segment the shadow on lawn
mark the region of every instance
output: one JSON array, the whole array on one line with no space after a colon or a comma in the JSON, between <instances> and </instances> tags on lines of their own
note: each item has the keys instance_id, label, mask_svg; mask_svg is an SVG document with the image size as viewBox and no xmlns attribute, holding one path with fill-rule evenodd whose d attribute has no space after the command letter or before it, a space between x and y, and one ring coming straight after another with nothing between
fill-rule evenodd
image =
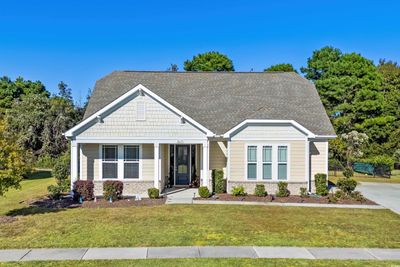
<instances>
[{"instance_id":1,"label":"shadow on lawn","mask_svg":"<svg viewBox=\"0 0 400 267\"><path fill-rule=\"evenodd\" d=\"M26 179L30 180L41 179L51 178L52 177L52 173L50 169L38 169L33 171L27 175Z\"/></svg>"},{"instance_id":2,"label":"shadow on lawn","mask_svg":"<svg viewBox=\"0 0 400 267\"><path fill-rule=\"evenodd\" d=\"M25 207L8 211L6 215L9 216L25 216L39 214L54 213L66 210L67 209L80 207L80 204L76 203L72 199L68 199L54 200L46 198L47 199L40 199L33 202L27 207Z\"/></svg>"}]
</instances>

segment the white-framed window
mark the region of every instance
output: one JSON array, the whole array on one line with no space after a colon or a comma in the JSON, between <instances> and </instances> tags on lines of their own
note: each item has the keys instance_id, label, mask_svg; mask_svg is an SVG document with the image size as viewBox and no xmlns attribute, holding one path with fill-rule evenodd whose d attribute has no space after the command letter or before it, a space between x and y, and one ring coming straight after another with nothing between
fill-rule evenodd
<instances>
[{"instance_id":1,"label":"white-framed window","mask_svg":"<svg viewBox=\"0 0 400 267\"><path fill-rule=\"evenodd\" d=\"M246 171L246 176L247 180L257 180L272 181L289 180L290 173L289 172L289 155L290 151L289 149L289 145L285 144L276 143L272 142L271 144L259 143L257 142L255 143L246 144L246 160L245 165Z\"/></svg>"},{"instance_id":2,"label":"white-framed window","mask_svg":"<svg viewBox=\"0 0 400 267\"><path fill-rule=\"evenodd\" d=\"M263 146L262 163L262 170L263 168L262 178L265 180L271 180L272 178L272 146Z\"/></svg>"},{"instance_id":3,"label":"white-framed window","mask_svg":"<svg viewBox=\"0 0 400 267\"><path fill-rule=\"evenodd\" d=\"M278 146L278 180L287 180L287 146Z\"/></svg>"},{"instance_id":4,"label":"white-framed window","mask_svg":"<svg viewBox=\"0 0 400 267\"><path fill-rule=\"evenodd\" d=\"M256 180L257 178L257 146L248 146L247 149L247 179L250 180Z\"/></svg>"},{"instance_id":5,"label":"white-framed window","mask_svg":"<svg viewBox=\"0 0 400 267\"><path fill-rule=\"evenodd\" d=\"M124 168L124 173L123 178L126 179L139 179L139 155L140 147L137 145L125 145L124 148L124 165L123 170Z\"/></svg>"},{"instance_id":6,"label":"white-framed window","mask_svg":"<svg viewBox=\"0 0 400 267\"><path fill-rule=\"evenodd\" d=\"M117 179L118 177L118 146L116 145L103 145L102 148L102 178L105 179Z\"/></svg>"},{"instance_id":7,"label":"white-framed window","mask_svg":"<svg viewBox=\"0 0 400 267\"><path fill-rule=\"evenodd\" d=\"M136 109L137 120L143 121L146 120L146 107L145 102L141 101L138 101L137 104L137 111Z\"/></svg>"}]
</instances>

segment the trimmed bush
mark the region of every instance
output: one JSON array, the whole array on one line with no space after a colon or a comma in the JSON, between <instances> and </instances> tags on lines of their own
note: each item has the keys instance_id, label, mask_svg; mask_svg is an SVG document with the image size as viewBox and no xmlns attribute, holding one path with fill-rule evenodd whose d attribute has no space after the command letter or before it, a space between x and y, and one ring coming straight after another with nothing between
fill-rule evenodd
<instances>
[{"instance_id":1,"label":"trimmed bush","mask_svg":"<svg viewBox=\"0 0 400 267\"><path fill-rule=\"evenodd\" d=\"M349 196L355 189L357 185L357 183L354 179L346 178L342 178L338 180L336 185L337 185L338 188L343 191L343 193Z\"/></svg>"},{"instance_id":2,"label":"trimmed bush","mask_svg":"<svg viewBox=\"0 0 400 267\"><path fill-rule=\"evenodd\" d=\"M276 196L279 197L288 197L290 195L290 191L287 189L288 183L286 182L278 182L278 191L276 192Z\"/></svg>"},{"instance_id":3,"label":"trimmed bush","mask_svg":"<svg viewBox=\"0 0 400 267\"><path fill-rule=\"evenodd\" d=\"M213 192L218 193L222 193L226 192L225 181L223 178L224 172L223 174L223 170L219 169L215 169L213 170L212 171L212 182Z\"/></svg>"},{"instance_id":4,"label":"trimmed bush","mask_svg":"<svg viewBox=\"0 0 400 267\"><path fill-rule=\"evenodd\" d=\"M300 190L300 196L304 198L304 197L308 197L308 192L307 188L303 187L301 187Z\"/></svg>"},{"instance_id":5,"label":"trimmed bush","mask_svg":"<svg viewBox=\"0 0 400 267\"><path fill-rule=\"evenodd\" d=\"M351 193L351 198L352 198L357 201L363 202L367 200L366 199L362 194L360 191L355 191Z\"/></svg>"},{"instance_id":6,"label":"trimmed bush","mask_svg":"<svg viewBox=\"0 0 400 267\"><path fill-rule=\"evenodd\" d=\"M89 200L93 199L94 195L94 185L92 181L84 180L79 180L74 182L74 199L77 200L81 197L85 200Z\"/></svg>"},{"instance_id":7,"label":"trimmed bush","mask_svg":"<svg viewBox=\"0 0 400 267\"><path fill-rule=\"evenodd\" d=\"M258 184L255 186L255 190L254 194L259 197L263 197L267 195L267 192L266 192L264 184Z\"/></svg>"},{"instance_id":8,"label":"trimmed bush","mask_svg":"<svg viewBox=\"0 0 400 267\"><path fill-rule=\"evenodd\" d=\"M116 181L108 180L103 182L103 195L106 200L108 200L111 198L113 201L118 199L122 197L123 187L123 182L119 181Z\"/></svg>"},{"instance_id":9,"label":"trimmed bush","mask_svg":"<svg viewBox=\"0 0 400 267\"><path fill-rule=\"evenodd\" d=\"M341 190L336 190L336 192L334 194L337 199L342 199L345 195L343 191Z\"/></svg>"},{"instance_id":10,"label":"trimmed bush","mask_svg":"<svg viewBox=\"0 0 400 267\"><path fill-rule=\"evenodd\" d=\"M353 176L354 174L354 172L352 168L346 167L343 172L343 176L347 178L349 178Z\"/></svg>"},{"instance_id":11,"label":"trimmed bush","mask_svg":"<svg viewBox=\"0 0 400 267\"><path fill-rule=\"evenodd\" d=\"M159 189L155 188L149 188L148 190L148 194L149 198L154 199L159 198Z\"/></svg>"},{"instance_id":12,"label":"trimmed bush","mask_svg":"<svg viewBox=\"0 0 400 267\"><path fill-rule=\"evenodd\" d=\"M211 194L210 193L208 187L204 186L200 186L202 187L199 187L198 192L200 196L200 197L205 198L209 198Z\"/></svg>"},{"instance_id":13,"label":"trimmed bush","mask_svg":"<svg viewBox=\"0 0 400 267\"><path fill-rule=\"evenodd\" d=\"M64 187L63 186L55 185L49 185L47 189L49 193L50 198L56 200L60 199L64 191Z\"/></svg>"},{"instance_id":14,"label":"trimmed bush","mask_svg":"<svg viewBox=\"0 0 400 267\"><path fill-rule=\"evenodd\" d=\"M316 192L318 195L325 196L328 194L327 183L327 175L322 173L318 173L314 175L315 179L315 182Z\"/></svg>"},{"instance_id":15,"label":"trimmed bush","mask_svg":"<svg viewBox=\"0 0 400 267\"><path fill-rule=\"evenodd\" d=\"M232 189L232 195L235 196L245 196L248 194L245 191L244 187L242 186L234 186Z\"/></svg>"}]
</instances>

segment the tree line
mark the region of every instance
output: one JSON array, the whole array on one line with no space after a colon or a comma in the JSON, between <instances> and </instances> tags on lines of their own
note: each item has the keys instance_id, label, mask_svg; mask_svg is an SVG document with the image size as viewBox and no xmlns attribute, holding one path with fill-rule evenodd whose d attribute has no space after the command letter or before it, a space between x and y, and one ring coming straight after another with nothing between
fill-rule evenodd
<instances>
[{"instance_id":1,"label":"tree line","mask_svg":"<svg viewBox=\"0 0 400 267\"><path fill-rule=\"evenodd\" d=\"M370 60L357 53L344 53L335 47L327 46L313 52L300 72L307 79L314 83L329 117L339 138L330 141L330 159L342 165L351 165L355 160L381 157L384 162L399 162L400 154L400 66L394 61L382 60L376 65ZM58 94L52 95L39 80L35 82L18 78L14 81L5 76L0 79L0 196L10 187L18 187L20 181L32 166L53 166L56 159L63 158L63 162L68 162L68 142L62 134L82 119L86 104L81 106L74 103L70 88L63 82L58 83ZM197 55L183 63L184 71L236 71L233 62L227 55L212 51ZM282 63L266 67L264 71L299 72L289 63ZM178 71L177 64L171 64L167 71Z\"/></svg>"}]
</instances>

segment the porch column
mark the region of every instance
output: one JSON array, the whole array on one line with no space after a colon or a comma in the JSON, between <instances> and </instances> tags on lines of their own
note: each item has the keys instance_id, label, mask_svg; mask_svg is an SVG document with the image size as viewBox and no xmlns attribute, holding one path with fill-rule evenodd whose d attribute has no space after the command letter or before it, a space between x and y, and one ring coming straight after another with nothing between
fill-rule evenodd
<instances>
[{"instance_id":1,"label":"porch column","mask_svg":"<svg viewBox=\"0 0 400 267\"><path fill-rule=\"evenodd\" d=\"M159 143L154 143L154 187L158 189L159 189L160 171L160 154Z\"/></svg>"},{"instance_id":2,"label":"porch column","mask_svg":"<svg viewBox=\"0 0 400 267\"><path fill-rule=\"evenodd\" d=\"M73 184L78 178L78 143L74 140L72 140L71 143L71 171L70 175L71 179L71 192L73 188Z\"/></svg>"},{"instance_id":3,"label":"porch column","mask_svg":"<svg viewBox=\"0 0 400 267\"><path fill-rule=\"evenodd\" d=\"M312 187L310 173L310 157L311 159L310 150L310 141L307 139L305 142L305 176L307 180L308 190L310 192L312 191Z\"/></svg>"},{"instance_id":4,"label":"porch column","mask_svg":"<svg viewBox=\"0 0 400 267\"><path fill-rule=\"evenodd\" d=\"M202 147L202 178L201 176L203 183L202 181L202 186L206 186L209 187L209 181L208 183L209 178L209 174L208 176L209 170L209 141L205 142L203 142Z\"/></svg>"}]
</instances>

